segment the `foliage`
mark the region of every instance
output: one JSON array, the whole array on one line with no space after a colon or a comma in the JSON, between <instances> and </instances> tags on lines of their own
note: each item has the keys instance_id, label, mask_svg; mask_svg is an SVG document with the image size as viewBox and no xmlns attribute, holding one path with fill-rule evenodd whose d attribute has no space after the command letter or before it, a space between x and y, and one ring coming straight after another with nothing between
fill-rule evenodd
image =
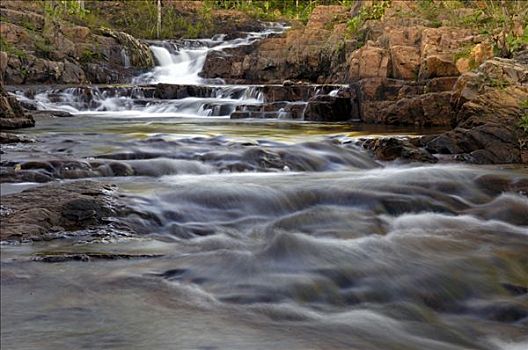
<instances>
[{"instance_id":1,"label":"foliage","mask_svg":"<svg viewBox=\"0 0 528 350\"><path fill-rule=\"evenodd\" d=\"M6 41L3 36L2 38L0 35L0 51L3 51L9 54L17 57L20 59L26 58L28 56L27 55L24 51L17 48L10 43Z\"/></svg>"},{"instance_id":2,"label":"foliage","mask_svg":"<svg viewBox=\"0 0 528 350\"><path fill-rule=\"evenodd\" d=\"M206 0L206 3L214 9L235 10L241 11L246 13L254 18L265 20L295 19L306 24L314 8L319 5L340 5L350 8L355 2L355 0Z\"/></svg>"},{"instance_id":3,"label":"foliage","mask_svg":"<svg viewBox=\"0 0 528 350\"><path fill-rule=\"evenodd\" d=\"M521 119L519 123L519 127L526 133L528 133L528 112L526 112L521 118Z\"/></svg>"},{"instance_id":4,"label":"foliage","mask_svg":"<svg viewBox=\"0 0 528 350\"><path fill-rule=\"evenodd\" d=\"M47 39L44 39L39 37L34 40L34 45L36 52L37 55L44 58L49 59L50 59L54 50L53 46L50 43Z\"/></svg>"},{"instance_id":5,"label":"foliage","mask_svg":"<svg viewBox=\"0 0 528 350\"><path fill-rule=\"evenodd\" d=\"M89 12L76 0L45 0L44 3L44 10L47 16L55 20L61 19L65 16L74 16L83 17Z\"/></svg>"},{"instance_id":6,"label":"foliage","mask_svg":"<svg viewBox=\"0 0 528 350\"><path fill-rule=\"evenodd\" d=\"M432 0L418 0L417 2L417 6L422 15L427 19L433 23L435 23L439 22L438 18L441 12L441 4L436 2Z\"/></svg>"},{"instance_id":7,"label":"foliage","mask_svg":"<svg viewBox=\"0 0 528 350\"><path fill-rule=\"evenodd\" d=\"M528 23L528 7L525 1L514 0L508 1L500 1L484 0L484 6L475 6L478 4L471 2L474 8L473 12L454 21L454 24L479 30L483 34L488 35L494 43L494 47L497 54L503 57L511 57L513 53L528 45L528 31L526 23Z\"/></svg>"},{"instance_id":8,"label":"foliage","mask_svg":"<svg viewBox=\"0 0 528 350\"><path fill-rule=\"evenodd\" d=\"M363 6L357 15L353 17L347 22L347 26L348 36L357 36L360 29L367 20L378 20L382 18L384 14L386 9L390 6L390 1L383 0L381 1L375 2L370 6Z\"/></svg>"},{"instance_id":9,"label":"foliage","mask_svg":"<svg viewBox=\"0 0 528 350\"><path fill-rule=\"evenodd\" d=\"M523 113L523 114L519 122L519 127L526 133L528 133L528 98L520 103L520 107Z\"/></svg>"},{"instance_id":10,"label":"foliage","mask_svg":"<svg viewBox=\"0 0 528 350\"><path fill-rule=\"evenodd\" d=\"M469 45L462 48L454 54L454 62L457 62L460 58L468 59L468 61L469 69L472 70L476 68L478 66L473 55L472 56L473 45Z\"/></svg>"},{"instance_id":11,"label":"foliage","mask_svg":"<svg viewBox=\"0 0 528 350\"><path fill-rule=\"evenodd\" d=\"M105 58L104 54L95 51L88 48L87 48L85 49L84 49L80 56L79 61L83 63L88 63L100 60Z\"/></svg>"}]
</instances>

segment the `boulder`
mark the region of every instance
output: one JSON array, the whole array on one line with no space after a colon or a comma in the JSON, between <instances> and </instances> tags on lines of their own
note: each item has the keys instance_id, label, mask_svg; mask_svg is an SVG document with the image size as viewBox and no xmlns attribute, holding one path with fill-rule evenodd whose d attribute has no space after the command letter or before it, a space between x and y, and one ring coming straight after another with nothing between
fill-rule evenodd
<instances>
[{"instance_id":1,"label":"boulder","mask_svg":"<svg viewBox=\"0 0 528 350\"><path fill-rule=\"evenodd\" d=\"M376 159L383 161L391 161L395 160L410 161L430 163L435 163L439 160L433 156L428 152L416 146L406 139L392 137L390 138L383 138L369 139L362 142L363 147L371 151Z\"/></svg>"},{"instance_id":2,"label":"boulder","mask_svg":"<svg viewBox=\"0 0 528 350\"><path fill-rule=\"evenodd\" d=\"M0 10L0 15L4 18L8 18L10 22L16 24L20 26L26 26L30 27L34 30L40 31L44 28L45 22L45 18L41 15L34 12L26 11L21 11L13 9L3 8L3 6ZM5 23L1 24L4 25Z\"/></svg>"},{"instance_id":3,"label":"boulder","mask_svg":"<svg viewBox=\"0 0 528 350\"><path fill-rule=\"evenodd\" d=\"M377 77L384 78L388 76L390 65L390 56L388 50L381 48L367 45L353 52L348 59L349 69L349 77L352 81L364 78Z\"/></svg>"},{"instance_id":4,"label":"boulder","mask_svg":"<svg viewBox=\"0 0 528 350\"><path fill-rule=\"evenodd\" d=\"M320 95L311 98L308 102L304 114L304 120L311 121L334 122L338 122L347 121L351 119L359 119L359 112L355 96L351 97L347 97L324 95Z\"/></svg>"},{"instance_id":5,"label":"boulder","mask_svg":"<svg viewBox=\"0 0 528 350\"><path fill-rule=\"evenodd\" d=\"M470 52L469 57L465 57L459 58L456 62L456 67L460 73L465 73L479 66L484 62L494 56L493 47L488 43L480 43L475 45Z\"/></svg>"},{"instance_id":6,"label":"boulder","mask_svg":"<svg viewBox=\"0 0 528 350\"><path fill-rule=\"evenodd\" d=\"M413 46L402 46L396 45L390 47L390 54L392 65L392 76L397 79L412 80L417 80L418 74L420 67L420 56L419 49Z\"/></svg>"},{"instance_id":7,"label":"boulder","mask_svg":"<svg viewBox=\"0 0 528 350\"><path fill-rule=\"evenodd\" d=\"M0 127L3 129L14 129L34 126L35 123L32 117L26 113L24 111L19 104L15 97L11 96L4 90L3 85L0 84Z\"/></svg>"},{"instance_id":8,"label":"boulder","mask_svg":"<svg viewBox=\"0 0 528 350\"><path fill-rule=\"evenodd\" d=\"M451 92L441 92L418 95L406 98L401 98L395 101L371 101L363 102L361 106L361 117L362 121L370 123L379 123L391 125L411 125L419 127L444 126L451 126L455 118L455 113L451 103Z\"/></svg>"},{"instance_id":9,"label":"boulder","mask_svg":"<svg viewBox=\"0 0 528 350\"><path fill-rule=\"evenodd\" d=\"M142 68L152 68L154 65L154 59L148 45L141 42L132 36L126 33L117 31L107 28L101 28L98 32L104 36L107 36L117 40L118 43L126 48L131 55L130 59L130 63L135 67Z\"/></svg>"},{"instance_id":10,"label":"boulder","mask_svg":"<svg viewBox=\"0 0 528 350\"><path fill-rule=\"evenodd\" d=\"M53 232L60 231L75 231L97 226L103 223L106 217L118 214L120 208L117 204L117 197L113 195L115 188L108 184L86 181L81 181L65 184L53 184L32 188L19 193L2 196L2 205L0 229L0 240L38 240L54 238Z\"/></svg>"},{"instance_id":11,"label":"boulder","mask_svg":"<svg viewBox=\"0 0 528 350\"><path fill-rule=\"evenodd\" d=\"M8 65L8 56L6 52L0 51L0 82L2 82L5 80L5 76Z\"/></svg>"},{"instance_id":12,"label":"boulder","mask_svg":"<svg viewBox=\"0 0 528 350\"><path fill-rule=\"evenodd\" d=\"M419 71L418 78L422 80L434 78L439 77L444 77L457 76L460 74L456 65L453 59L452 55L444 54L436 54L434 55L430 55L423 59Z\"/></svg>"},{"instance_id":13,"label":"boulder","mask_svg":"<svg viewBox=\"0 0 528 350\"><path fill-rule=\"evenodd\" d=\"M454 60L454 55L463 48L473 44L480 39L473 35L472 31L468 29L452 27L441 27L439 28L428 28L423 31L420 46L421 65L419 72L419 79L429 79L437 77L443 77L456 76L461 75Z\"/></svg>"}]
</instances>

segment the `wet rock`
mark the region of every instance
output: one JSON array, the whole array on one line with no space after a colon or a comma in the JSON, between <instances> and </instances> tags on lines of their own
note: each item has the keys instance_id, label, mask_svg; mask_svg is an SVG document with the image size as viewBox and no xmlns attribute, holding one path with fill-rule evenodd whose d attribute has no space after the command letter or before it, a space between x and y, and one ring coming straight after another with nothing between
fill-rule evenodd
<instances>
[{"instance_id":1,"label":"wet rock","mask_svg":"<svg viewBox=\"0 0 528 350\"><path fill-rule=\"evenodd\" d=\"M251 112L247 111L235 111L230 115L230 119L247 119L251 118Z\"/></svg>"},{"instance_id":2,"label":"wet rock","mask_svg":"<svg viewBox=\"0 0 528 350\"><path fill-rule=\"evenodd\" d=\"M21 107L16 99L12 96L11 96L4 90L3 85L0 84L0 127L3 129L15 129L28 127L32 127L35 123L32 117L26 113Z\"/></svg>"},{"instance_id":3,"label":"wet rock","mask_svg":"<svg viewBox=\"0 0 528 350\"><path fill-rule=\"evenodd\" d=\"M455 115L454 110L450 102L451 96L451 92L444 92L442 93L434 93L421 95L414 97L400 99L394 103L382 104L376 114L377 121L385 124L394 125L436 126L450 126L453 122Z\"/></svg>"},{"instance_id":4,"label":"wet rock","mask_svg":"<svg viewBox=\"0 0 528 350\"><path fill-rule=\"evenodd\" d=\"M363 147L373 152L375 158L384 161L402 160L407 161L413 161L429 163L435 163L439 160L429 153L429 152L414 145L408 139L390 138L381 138L377 139L369 139L361 143Z\"/></svg>"},{"instance_id":5,"label":"wet rock","mask_svg":"<svg viewBox=\"0 0 528 350\"><path fill-rule=\"evenodd\" d=\"M262 88L262 92L267 103L284 101L295 102L302 102L306 101L317 94L324 95L328 94L332 91L340 88L343 86L335 85L323 85L301 84L290 84L286 85L264 85Z\"/></svg>"},{"instance_id":6,"label":"wet rock","mask_svg":"<svg viewBox=\"0 0 528 350\"><path fill-rule=\"evenodd\" d=\"M2 205L9 210L6 214L2 215L0 236L1 240L24 240L29 239L38 240L45 239L54 227L60 227L67 231L74 231L96 226L102 224L106 217L118 215L123 208L117 201L114 187L108 184L85 181L63 184L58 183L32 188L16 194L7 195L2 197Z\"/></svg>"},{"instance_id":7,"label":"wet rock","mask_svg":"<svg viewBox=\"0 0 528 350\"><path fill-rule=\"evenodd\" d=\"M368 123L379 123L395 125L440 126L451 126L455 119L455 111L451 101L451 92L425 93L426 89L425 84L421 82L411 82L402 80L379 78L366 78L351 85L357 92L361 121Z\"/></svg>"},{"instance_id":8,"label":"wet rock","mask_svg":"<svg viewBox=\"0 0 528 350\"><path fill-rule=\"evenodd\" d=\"M208 86L188 85L166 84L161 83L156 85L154 93L154 97L162 99L180 99L188 97L209 97L213 95L214 91L212 87Z\"/></svg>"},{"instance_id":9,"label":"wet rock","mask_svg":"<svg viewBox=\"0 0 528 350\"><path fill-rule=\"evenodd\" d=\"M304 120L311 121L335 122L346 121L353 119L357 119L359 116L358 106L352 98L323 95L312 97L308 102L304 114Z\"/></svg>"},{"instance_id":10,"label":"wet rock","mask_svg":"<svg viewBox=\"0 0 528 350\"><path fill-rule=\"evenodd\" d=\"M299 103L290 103L285 106L283 110L283 114L284 114L286 118L298 120L302 120L304 118L304 114L306 107L307 103L301 102Z\"/></svg>"},{"instance_id":11,"label":"wet rock","mask_svg":"<svg viewBox=\"0 0 528 350\"><path fill-rule=\"evenodd\" d=\"M19 143L25 143L34 142L34 140L25 136L11 133L0 132L0 144Z\"/></svg>"},{"instance_id":12,"label":"wet rock","mask_svg":"<svg viewBox=\"0 0 528 350\"><path fill-rule=\"evenodd\" d=\"M148 259L161 257L164 255L154 254L135 254L113 253L91 252L84 252L82 253L48 253L38 254L34 256L33 261L48 263L60 263L72 261L76 261L87 262L101 260L117 260Z\"/></svg>"},{"instance_id":13,"label":"wet rock","mask_svg":"<svg viewBox=\"0 0 528 350\"><path fill-rule=\"evenodd\" d=\"M74 117L74 115L68 112L64 111L53 111L40 110L36 111L32 111L28 112L29 114L35 118L55 117L64 118Z\"/></svg>"},{"instance_id":14,"label":"wet rock","mask_svg":"<svg viewBox=\"0 0 528 350\"><path fill-rule=\"evenodd\" d=\"M107 28L101 28L99 31L102 35L110 37L115 39L121 45L128 49L131 54L130 60L132 65L136 67L143 68L150 68L154 66L154 60L151 52L148 46L127 33L117 31Z\"/></svg>"}]
</instances>

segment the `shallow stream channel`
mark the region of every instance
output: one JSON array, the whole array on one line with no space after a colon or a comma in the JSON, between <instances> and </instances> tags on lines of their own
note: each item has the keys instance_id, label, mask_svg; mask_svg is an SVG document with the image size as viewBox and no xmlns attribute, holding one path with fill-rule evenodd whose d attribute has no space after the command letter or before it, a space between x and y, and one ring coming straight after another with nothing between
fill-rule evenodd
<instances>
[{"instance_id":1,"label":"shallow stream channel","mask_svg":"<svg viewBox=\"0 0 528 350\"><path fill-rule=\"evenodd\" d=\"M491 349L528 350L528 169L478 166L455 163L419 164L377 161L358 145L358 139L391 135L422 135L431 131L369 126L356 123L314 123L290 116L286 104L303 104L302 96L337 93L339 86L308 86L291 101L274 101L273 118L232 119L231 113L268 103L281 87L258 85L226 85L219 79L208 81L198 77L208 51L243 45L285 29L277 25L267 31L228 41L219 35L211 40L151 43L158 65L153 71L137 77L130 85L40 88L31 94L18 90L19 100L40 110L58 110L69 117L41 116L35 128L22 130L23 135L37 142L2 146L2 166L17 164L17 175L1 184L3 197L52 183L65 186L79 181L112 184L120 202L130 208L125 216L107 218L104 225L74 232L57 229L41 241L4 241L1 247L1 349L288 349L387 349L424 350Z\"/></svg>"}]
</instances>

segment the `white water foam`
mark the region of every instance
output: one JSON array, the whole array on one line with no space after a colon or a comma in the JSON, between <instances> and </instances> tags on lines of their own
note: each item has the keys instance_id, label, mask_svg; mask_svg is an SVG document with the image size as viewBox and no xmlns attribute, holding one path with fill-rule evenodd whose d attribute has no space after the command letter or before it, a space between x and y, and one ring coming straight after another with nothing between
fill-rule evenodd
<instances>
[{"instance_id":1,"label":"white water foam","mask_svg":"<svg viewBox=\"0 0 528 350\"><path fill-rule=\"evenodd\" d=\"M217 35L210 39L190 40L177 42L163 41L156 42L150 47L157 65L152 71L142 74L133 80L133 84L156 84L161 83L185 85L207 85L211 88L208 93L174 99L163 99L144 96L141 87L132 89L125 93L116 91L120 89L91 87L87 88L71 88L42 92L29 99L22 94L16 95L19 100L32 104L39 110L54 110L77 114L96 114L104 116L123 117L227 117L240 105L264 103L261 86L225 85L219 78L212 84L210 80L202 79L199 75L203 68L208 52L249 45L274 33L283 32L287 27L272 22L263 32L248 32L245 37L225 41L225 35ZM126 52L122 50L121 54L125 64L130 60Z\"/></svg>"},{"instance_id":2,"label":"white water foam","mask_svg":"<svg viewBox=\"0 0 528 350\"><path fill-rule=\"evenodd\" d=\"M179 84L202 84L207 82L198 75L203 68L208 53L214 50L221 50L249 45L272 34L283 32L287 27L277 23L273 23L268 25L267 29L261 32L249 32L245 37L229 40L225 40L225 35L217 35L211 39L199 40L186 40L183 45L177 42L157 42L150 47L157 64L153 70L134 79L133 83L156 83Z\"/></svg>"}]
</instances>

